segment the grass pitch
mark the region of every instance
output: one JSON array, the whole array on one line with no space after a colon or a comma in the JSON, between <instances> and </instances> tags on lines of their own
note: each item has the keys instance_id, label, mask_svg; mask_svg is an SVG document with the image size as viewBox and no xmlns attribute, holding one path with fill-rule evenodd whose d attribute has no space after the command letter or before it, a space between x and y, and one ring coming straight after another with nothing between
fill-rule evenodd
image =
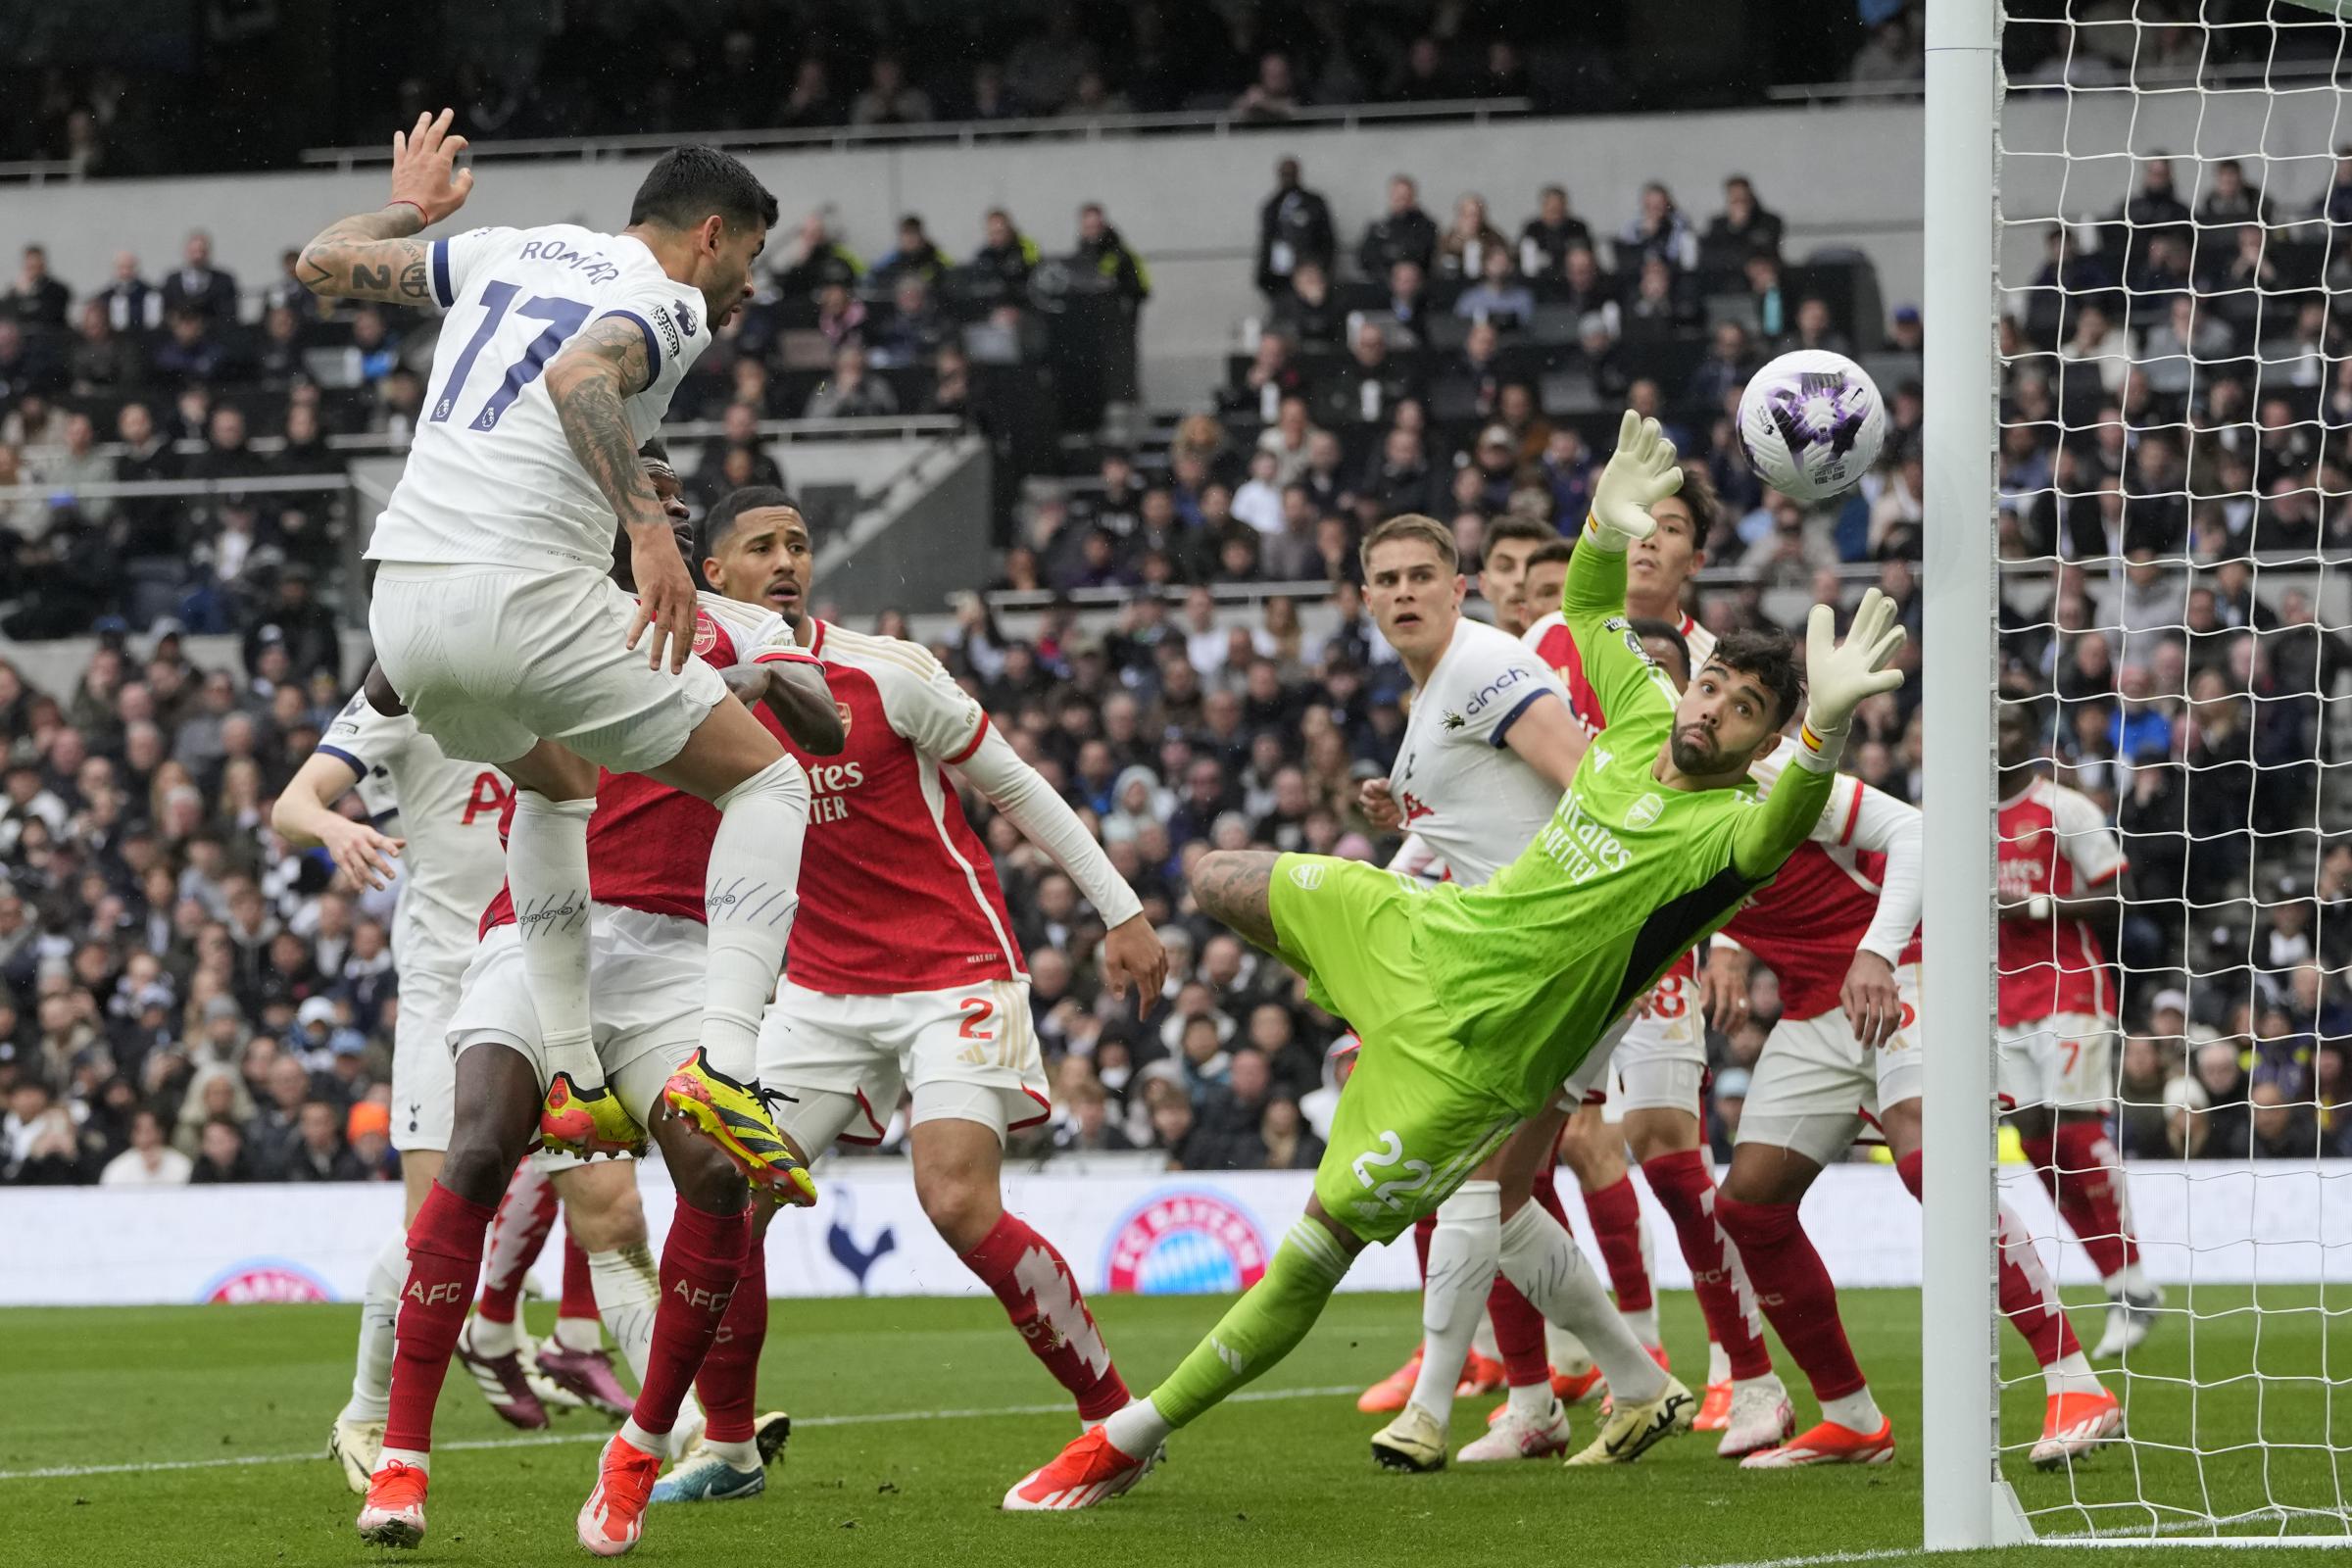
<instances>
[{"instance_id":1,"label":"grass pitch","mask_svg":"<svg viewBox=\"0 0 2352 1568\"><path fill-rule=\"evenodd\" d=\"M1854 1291L1843 1298L1854 1346L1904 1445L1891 1466L1744 1475L1694 1435L1621 1470L1567 1472L1544 1462L1397 1477L1373 1467L1352 1391L1397 1364L1417 1337L1417 1309L1406 1298L1343 1294L1305 1344L1261 1385L1172 1442L1170 1461L1128 1496L1084 1516L1005 1516L995 1509L1004 1490L1074 1433L1074 1414L987 1300L844 1299L776 1302L762 1372L762 1405L791 1409L797 1432L762 1499L654 1510L635 1562L667 1563L1020 1565L1518 1563L1567 1559L1593 1566L1909 1560L1919 1542L1917 1294ZM379 1553L351 1533L358 1500L318 1453L350 1376L352 1306L0 1311L0 1563L41 1565L349 1565L394 1556L430 1565L581 1564L570 1522L589 1486L603 1421L573 1413L544 1435L517 1435L492 1418L461 1370L444 1391L426 1544L415 1554ZM2044 1530L2182 1528L2187 1517L2133 1501L2224 1515L2283 1505L2331 1511L2296 1522L2297 1533L2340 1535L2352 1414L2329 1397L2352 1364L2352 1330L2335 1329L2315 1292L2262 1292L2206 1289L2132 1360L2131 1448L2110 1450L2072 1475L2033 1473L2017 1448L2003 1466ZM1222 1311L1219 1298L1113 1297L1095 1302L1124 1372L1142 1394ZM2021 1347L2004 1336L2004 1443L2029 1444L2039 1428L2039 1384ZM1668 1344L1695 1387L1703 1334L1690 1297L1664 1301ZM2102 1551L2096 1564L2183 1562L2176 1544ZM2029 1548L1938 1562L2051 1562L2053 1552ZM1457 1407L1454 1446L1474 1435L1492 1399ZM2277 1516L2239 1526L2240 1532L2278 1535ZM2088 1339L2099 1322L2087 1301L2076 1314ZM544 1333L553 1306L533 1302L532 1325Z\"/></svg>"}]
</instances>

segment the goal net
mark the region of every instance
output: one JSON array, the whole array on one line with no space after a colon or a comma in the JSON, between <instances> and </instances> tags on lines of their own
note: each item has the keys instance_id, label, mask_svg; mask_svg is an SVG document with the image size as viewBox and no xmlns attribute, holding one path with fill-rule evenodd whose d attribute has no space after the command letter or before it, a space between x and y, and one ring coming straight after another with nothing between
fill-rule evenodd
<instances>
[{"instance_id":1,"label":"goal net","mask_svg":"<svg viewBox=\"0 0 2352 1568\"><path fill-rule=\"evenodd\" d=\"M2001 9L1992 98L1993 519L1990 565L1995 896L1989 946L1996 1023L1994 1188L2065 1293L2077 1333L2125 1409L2125 1435L2093 1455L2041 1469L2030 1461L2044 1419L2043 1370L1997 1319L1989 1336L1996 1530L2050 1540L2352 1539L2352 789L2338 773L2352 748L2352 312L2337 305L2352 278L2352 39L2332 10L2255 0L2015 0ZM1971 330L1929 314L1931 333Z\"/></svg>"}]
</instances>

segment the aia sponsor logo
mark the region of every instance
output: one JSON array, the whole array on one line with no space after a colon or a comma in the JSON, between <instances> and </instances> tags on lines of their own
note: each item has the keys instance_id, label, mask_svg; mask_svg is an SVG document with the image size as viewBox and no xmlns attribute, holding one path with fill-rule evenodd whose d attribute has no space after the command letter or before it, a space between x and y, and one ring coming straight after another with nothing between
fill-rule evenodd
<instances>
[{"instance_id":1,"label":"aia sponsor logo","mask_svg":"<svg viewBox=\"0 0 2352 1568\"><path fill-rule=\"evenodd\" d=\"M1264 1275L1270 1251L1266 1238L1251 1216L1217 1194L1200 1189L1175 1189L1150 1198L1113 1231L1105 1266L1107 1288L1114 1292L1150 1294L1205 1294L1238 1292L1253 1285Z\"/></svg>"},{"instance_id":2,"label":"aia sponsor logo","mask_svg":"<svg viewBox=\"0 0 2352 1568\"><path fill-rule=\"evenodd\" d=\"M240 1263L223 1272L198 1294L200 1303L247 1304L254 1303L313 1303L333 1300L332 1294L318 1276L294 1263L271 1258Z\"/></svg>"}]
</instances>

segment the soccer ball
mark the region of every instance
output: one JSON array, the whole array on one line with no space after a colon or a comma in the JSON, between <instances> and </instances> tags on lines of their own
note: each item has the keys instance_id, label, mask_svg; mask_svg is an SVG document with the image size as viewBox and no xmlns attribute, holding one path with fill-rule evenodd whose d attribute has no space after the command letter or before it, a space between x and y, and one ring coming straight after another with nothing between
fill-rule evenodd
<instances>
[{"instance_id":1,"label":"soccer ball","mask_svg":"<svg viewBox=\"0 0 2352 1568\"><path fill-rule=\"evenodd\" d=\"M1876 464L1884 440L1886 416L1879 389L1857 364L1841 355L1820 350L1798 350L1780 356L1763 367L1749 380L1740 399L1738 426L1740 443L1750 467L1766 484L1801 502L1816 502L1849 489Z\"/></svg>"}]
</instances>

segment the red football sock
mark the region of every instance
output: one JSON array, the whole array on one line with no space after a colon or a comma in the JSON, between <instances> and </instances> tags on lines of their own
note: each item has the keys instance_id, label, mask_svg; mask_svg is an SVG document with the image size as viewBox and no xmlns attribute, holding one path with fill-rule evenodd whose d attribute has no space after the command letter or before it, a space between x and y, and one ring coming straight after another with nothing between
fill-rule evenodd
<instances>
[{"instance_id":1,"label":"red football sock","mask_svg":"<svg viewBox=\"0 0 2352 1568\"><path fill-rule=\"evenodd\" d=\"M1437 1222L1434 1212L1416 1221L1413 1231L1413 1241L1419 1275L1426 1283L1430 1246Z\"/></svg>"},{"instance_id":2,"label":"red football sock","mask_svg":"<svg viewBox=\"0 0 2352 1568\"><path fill-rule=\"evenodd\" d=\"M1716 1218L1738 1251L1764 1314L1809 1381L1816 1397L1826 1401L1855 1393L1866 1385L1839 1320L1835 1285L1800 1223L1795 1203L1747 1203L1718 1193L1715 1205Z\"/></svg>"},{"instance_id":3,"label":"red football sock","mask_svg":"<svg viewBox=\"0 0 2352 1568\"><path fill-rule=\"evenodd\" d=\"M594 1294L591 1270L587 1255L567 1230L563 1251L562 1289L559 1318L596 1322L600 1316Z\"/></svg>"},{"instance_id":4,"label":"red football sock","mask_svg":"<svg viewBox=\"0 0 2352 1568\"><path fill-rule=\"evenodd\" d=\"M501 1323L513 1323L529 1269L541 1252L557 1213L558 1200L548 1180L527 1158L518 1164L495 1210L482 1251L483 1275L478 1310L486 1320Z\"/></svg>"},{"instance_id":5,"label":"red football sock","mask_svg":"<svg viewBox=\"0 0 2352 1568\"><path fill-rule=\"evenodd\" d=\"M1499 1271L1490 1291L1487 1306L1494 1330L1496 1346L1505 1368L1508 1386L1518 1388L1547 1381L1550 1373L1545 1326L1544 1316Z\"/></svg>"},{"instance_id":6,"label":"red football sock","mask_svg":"<svg viewBox=\"0 0 2352 1568\"><path fill-rule=\"evenodd\" d=\"M2122 1162L2102 1124L2095 1121L2061 1121L2056 1128L2056 1171L2040 1171L2063 1218L2085 1250L2104 1280L2138 1260L2139 1251L2132 1237Z\"/></svg>"},{"instance_id":7,"label":"red football sock","mask_svg":"<svg viewBox=\"0 0 2352 1568\"><path fill-rule=\"evenodd\" d=\"M1642 1219L1638 1198L1628 1174L1607 1188L1585 1194L1587 1211L1609 1273L1617 1307L1622 1313L1646 1310L1654 1304L1650 1282L1642 1255Z\"/></svg>"},{"instance_id":8,"label":"red football sock","mask_svg":"<svg viewBox=\"0 0 2352 1568\"><path fill-rule=\"evenodd\" d=\"M1716 1218L1716 1185L1703 1153L1693 1150L1674 1152L1643 1162L1642 1170L1654 1196L1674 1225L1682 1250L1692 1272L1693 1286L1713 1341L1724 1348L1736 1379L1764 1377L1772 1371L1771 1355L1764 1343L1762 1319L1736 1250L1731 1247Z\"/></svg>"},{"instance_id":9,"label":"red football sock","mask_svg":"<svg viewBox=\"0 0 2352 1568\"><path fill-rule=\"evenodd\" d=\"M764 1344L769 1312L763 1243L753 1240L741 1278L702 1365L697 1385L708 1419L708 1435L715 1442L749 1442L754 1435L758 1366Z\"/></svg>"},{"instance_id":10,"label":"red football sock","mask_svg":"<svg viewBox=\"0 0 2352 1568\"><path fill-rule=\"evenodd\" d=\"M1998 1298L2000 1311L2026 1341L2039 1365L2044 1366L2081 1348L2067 1319L2053 1278L2048 1274L2022 1219L2004 1202L1995 1201L1999 1251ZM1924 1153L1916 1150L1896 1160L1898 1173L1915 1200L1924 1200Z\"/></svg>"},{"instance_id":11,"label":"red football sock","mask_svg":"<svg viewBox=\"0 0 2352 1568\"><path fill-rule=\"evenodd\" d=\"M385 1447L429 1451L433 1412L450 1358L465 1321L493 1209L466 1201L436 1182L431 1188L408 1233L410 1267L397 1315Z\"/></svg>"},{"instance_id":12,"label":"red football sock","mask_svg":"<svg viewBox=\"0 0 2352 1568\"><path fill-rule=\"evenodd\" d=\"M1131 1397L1068 1265L1049 1240L1006 1211L977 1247L962 1255L962 1262L996 1295L1034 1354L1076 1400L1083 1422L1101 1422L1129 1402Z\"/></svg>"},{"instance_id":13,"label":"red football sock","mask_svg":"<svg viewBox=\"0 0 2352 1568\"><path fill-rule=\"evenodd\" d=\"M1568 1219L1566 1210L1557 1186L1557 1165L1551 1165L1541 1170L1533 1180L1531 1190L1533 1200L1573 1236L1574 1230Z\"/></svg>"},{"instance_id":14,"label":"red football sock","mask_svg":"<svg viewBox=\"0 0 2352 1568\"><path fill-rule=\"evenodd\" d=\"M681 1402L710 1350L744 1270L750 1236L749 1210L717 1215L695 1207L680 1197L660 1262L661 1298L655 1318L646 1372L631 1415L639 1429L661 1436L670 1431Z\"/></svg>"}]
</instances>

